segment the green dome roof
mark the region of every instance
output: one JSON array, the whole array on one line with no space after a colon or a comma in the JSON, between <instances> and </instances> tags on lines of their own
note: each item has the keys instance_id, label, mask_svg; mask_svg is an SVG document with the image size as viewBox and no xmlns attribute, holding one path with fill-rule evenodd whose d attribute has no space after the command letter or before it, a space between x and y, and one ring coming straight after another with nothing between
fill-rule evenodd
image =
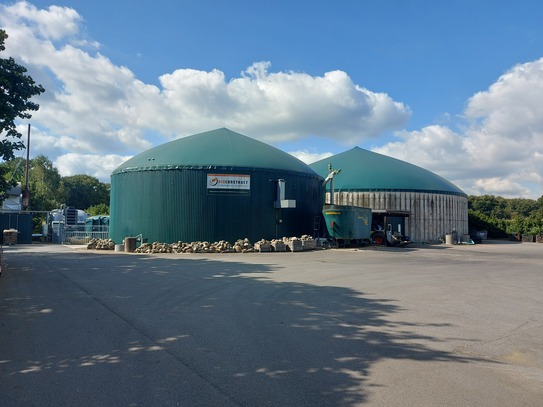
<instances>
[{"instance_id":1,"label":"green dome roof","mask_svg":"<svg viewBox=\"0 0 543 407\"><path fill-rule=\"evenodd\" d=\"M331 164L333 169L341 169L340 173L334 177L334 188L336 192L343 191L394 191L440 193L466 196L464 192L452 183L434 173L409 163L356 147L350 150L316 162L309 165L318 174L324 177L328 176L328 164Z\"/></svg>"},{"instance_id":2,"label":"green dome roof","mask_svg":"<svg viewBox=\"0 0 543 407\"><path fill-rule=\"evenodd\" d=\"M306 173L316 176L313 170L307 165L291 155L264 143L225 128L214 130L182 138L157 146L131 158L119 166L112 174L135 171L184 168L199 169L224 168L271 169Z\"/></svg>"}]
</instances>

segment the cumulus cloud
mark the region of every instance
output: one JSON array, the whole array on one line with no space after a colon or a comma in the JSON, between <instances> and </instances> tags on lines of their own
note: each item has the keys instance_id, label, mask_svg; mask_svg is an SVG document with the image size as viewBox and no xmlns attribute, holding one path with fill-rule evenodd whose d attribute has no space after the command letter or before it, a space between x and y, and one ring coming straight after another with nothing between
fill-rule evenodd
<instances>
[{"instance_id":1,"label":"cumulus cloud","mask_svg":"<svg viewBox=\"0 0 543 407\"><path fill-rule=\"evenodd\" d=\"M411 114L407 107L384 94L371 92L353 83L347 74L341 71L326 72L321 78L295 72L270 72L270 62L258 62L246 69L239 77L227 81L223 72L216 69L210 72L187 69L182 69L160 76L162 104L171 114L172 119L166 131L173 132L183 129L191 133L215 127L229 127L269 142L296 140L308 135L331 137L342 143L351 144L375 137L386 130L397 128L406 123Z\"/></svg>"},{"instance_id":2,"label":"cumulus cloud","mask_svg":"<svg viewBox=\"0 0 543 407\"><path fill-rule=\"evenodd\" d=\"M529 195L530 191L528 188L524 187L521 183L515 182L511 179L495 177L491 177L487 178L478 179L474 180L474 186L480 194L485 194L494 195L496 191L500 191L500 195L504 196L508 196L517 197L520 195Z\"/></svg>"},{"instance_id":3,"label":"cumulus cloud","mask_svg":"<svg viewBox=\"0 0 543 407\"><path fill-rule=\"evenodd\" d=\"M379 153L392 156L405 161L420 163L424 163L424 167L430 169L439 169L440 173L447 177L453 175L456 167L463 165L459 160L465 153L463 144L464 138L447 127L435 125L425 127L419 131L402 131L395 133L399 141L392 142L373 150Z\"/></svg>"},{"instance_id":4,"label":"cumulus cloud","mask_svg":"<svg viewBox=\"0 0 543 407\"><path fill-rule=\"evenodd\" d=\"M99 179L109 179L111 172L117 168L119 164L130 158L130 156L123 156L112 154L101 155L99 161L95 155L89 154L66 153L58 157L54 163L57 168L62 168L65 173L70 174L85 174L93 176Z\"/></svg>"},{"instance_id":5,"label":"cumulus cloud","mask_svg":"<svg viewBox=\"0 0 543 407\"><path fill-rule=\"evenodd\" d=\"M543 193L543 105L540 98L543 93L543 59L517 65L501 76L488 90L477 93L469 99L464 112L464 121L461 134L443 126L429 126L418 131L397 133L398 140L387 144L374 150L416 164L445 176L470 194L489 194L513 197L524 197L539 198Z\"/></svg>"},{"instance_id":6,"label":"cumulus cloud","mask_svg":"<svg viewBox=\"0 0 543 407\"><path fill-rule=\"evenodd\" d=\"M307 150L296 150L298 151L293 151L288 153L290 154L307 164L310 164L333 155L334 154L330 152L320 153L311 152Z\"/></svg>"},{"instance_id":7,"label":"cumulus cloud","mask_svg":"<svg viewBox=\"0 0 543 407\"><path fill-rule=\"evenodd\" d=\"M543 59L517 65L505 73L488 89L475 94L467 102L460 119L414 131L401 130L407 123L411 114L409 107L391 98L385 93L371 91L354 82L346 72L338 70L314 76L301 72L273 72L269 62L255 62L234 78L227 78L219 68L209 71L182 68L158 77L158 86L141 82L128 67L118 66L99 52L101 45L85 37L82 17L73 8L54 6L40 9L26 1L9 5L0 4L0 24L9 34L5 52L27 67L32 77L46 88L46 93L35 99L41 107L32 117L32 155L43 154L52 160L63 175L81 173L94 174L107 181L111 171L132 155L172 139L220 127L227 127L272 144L316 137L334 142L347 148L370 141L379 146L378 135L396 130L396 140L374 150L419 165L446 177L470 194L491 194L509 196L540 197L543 190L543 105ZM325 158L330 153L302 149L291 153L306 162ZM26 124L21 122L21 133L25 134Z\"/></svg>"},{"instance_id":8,"label":"cumulus cloud","mask_svg":"<svg viewBox=\"0 0 543 407\"><path fill-rule=\"evenodd\" d=\"M106 157L119 160L171 139L221 127L227 127L270 143L296 140L308 136L328 137L349 146L377 136L384 131L401 128L410 118L410 108L384 94L373 92L358 85L343 71L331 71L317 77L300 72L272 72L270 62L256 62L230 81L218 68L209 72L190 69L179 69L159 77L160 86L142 83L127 67L118 66L97 51L100 45L87 40L81 35L83 18L72 8L53 6L41 10L26 1L10 5L0 5L0 24L9 34L5 52L29 68L30 74L46 88L46 93L38 98L40 110L33 115L32 121L38 130L34 137L35 153L45 153L57 164L62 175L71 175L75 170L90 172L95 170L90 164L86 168L81 161L75 168L73 157L86 157L85 162L99 161Z\"/></svg>"},{"instance_id":9,"label":"cumulus cloud","mask_svg":"<svg viewBox=\"0 0 543 407\"><path fill-rule=\"evenodd\" d=\"M71 35L77 34L79 30L79 24L82 19L80 15L73 9L61 7L53 5L46 10L41 10L25 1L22 1L8 7L3 7L4 19L11 21L12 25L31 31L35 36L55 40L59 40Z\"/></svg>"}]
</instances>

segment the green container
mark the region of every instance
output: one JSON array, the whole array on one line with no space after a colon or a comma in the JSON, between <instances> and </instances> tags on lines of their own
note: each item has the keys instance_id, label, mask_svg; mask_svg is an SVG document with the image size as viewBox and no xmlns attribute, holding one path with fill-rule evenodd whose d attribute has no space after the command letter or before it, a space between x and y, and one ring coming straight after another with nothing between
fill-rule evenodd
<instances>
[{"instance_id":1,"label":"green container","mask_svg":"<svg viewBox=\"0 0 543 407\"><path fill-rule=\"evenodd\" d=\"M325 205L322 211L328 232L331 237L337 240L370 240L372 213L370 208L340 205Z\"/></svg>"}]
</instances>

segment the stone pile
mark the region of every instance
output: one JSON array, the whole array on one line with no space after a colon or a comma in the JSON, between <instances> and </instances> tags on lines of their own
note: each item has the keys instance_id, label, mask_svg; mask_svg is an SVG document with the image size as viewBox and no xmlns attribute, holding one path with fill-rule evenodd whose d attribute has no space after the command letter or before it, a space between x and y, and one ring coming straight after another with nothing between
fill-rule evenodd
<instances>
[{"instance_id":1,"label":"stone pile","mask_svg":"<svg viewBox=\"0 0 543 407\"><path fill-rule=\"evenodd\" d=\"M238 240L233 244L223 240L212 243L206 241L200 242L179 242L170 244L157 242L149 243L144 243L135 249L135 253L145 253L149 254L156 253L240 253L263 252L284 252L288 251L295 252L306 250L313 250L317 247L315 241L311 236L305 235L300 238L293 237L269 240L261 239L253 245L247 238ZM110 239L92 239L87 246L88 249L105 250L115 250L115 243Z\"/></svg>"},{"instance_id":2,"label":"stone pile","mask_svg":"<svg viewBox=\"0 0 543 407\"><path fill-rule=\"evenodd\" d=\"M255 249L248 239L241 239L232 244L223 240L212 243L206 241L202 242L179 242L171 244L155 242L153 243L144 243L134 251L137 253L241 253L254 252Z\"/></svg>"},{"instance_id":3,"label":"stone pile","mask_svg":"<svg viewBox=\"0 0 543 407\"><path fill-rule=\"evenodd\" d=\"M138 248L136 248L134 252L137 253L173 253L173 246L174 245L165 243L154 242L152 243L145 243L141 244Z\"/></svg>"},{"instance_id":4,"label":"stone pile","mask_svg":"<svg viewBox=\"0 0 543 407\"><path fill-rule=\"evenodd\" d=\"M87 249L102 250L114 250L115 248L115 244L113 240L111 239L102 239L94 238L89 241L87 245Z\"/></svg>"},{"instance_id":5,"label":"stone pile","mask_svg":"<svg viewBox=\"0 0 543 407\"><path fill-rule=\"evenodd\" d=\"M17 240L18 232L16 229L5 229L7 230L3 230L3 243L6 245L13 245L17 244Z\"/></svg>"},{"instance_id":6,"label":"stone pile","mask_svg":"<svg viewBox=\"0 0 543 407\"><path fill-rule=\"evenodd\" d=\"M287 251L287 247L283 239L274 239L271 241L271 245L273 249L273 251L278 252L285 252Z\"/></svg>"},{"instance_id":7,"label":"stone pile","mask_svg":"<svg viewBox=\"0 0 543 407\"><path fill-rule=\"evenodd\" d=\"M302 242L300 238L295 237L291 237L289 238L284 238L284 242L287 248L287 251L294 252L299 252L303 250Z\"/></svg>"},{"instance_id":8,"label":"stone pile","mask_svg":"<svg viewBox=\"0 0 543 407\"><path fill-rule=\"evenodd\" d=\"M255 251L262 252L271 252L272 250L272 246L270 241L263 239L261 239L261 240L255 243L254 247Z\"/></svg>"},{"instance_id":9,"label":"stone pile","mask_svg":"<svg viewBox=\"0 0 543 407\"><path fill-rule=\"evenodd\" d=\"M311 250L315 250L317 246L316 240L311 236L309 235L303 235L300 239L302 242L302 247L304 251Z\"/></svg>"}]
</instances>

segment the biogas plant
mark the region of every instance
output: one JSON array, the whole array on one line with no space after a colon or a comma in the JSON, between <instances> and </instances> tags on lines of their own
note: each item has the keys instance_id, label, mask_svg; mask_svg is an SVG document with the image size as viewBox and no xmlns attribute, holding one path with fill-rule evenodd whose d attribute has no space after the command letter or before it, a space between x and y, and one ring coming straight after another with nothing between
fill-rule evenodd
<instances>
[{"instance_id":1,"label":"biogas plant","mask_svg":"<svg viewBox=\"0 0 543 407\"><path fill-rule=\"evenodd\" d=\"M119 250L129 242L129 251L135 251L135 246L157 242L168 244L203 242L253 242L305 238L327 245L340 246L380 245L403 246L413 242L471 242L468 233L468 199L464 192L446 179L420 167L357 147L309 165L274 147L225 128L222 128L178 139L150 149L124 162L111 174L110 216L89 217L79 208L61 208L48 212L42 237L55 243L85 244L92 240L108 241L104 248ZM32 213L11 209L20 206L20 191L15 188L3 204L10 206L0 218L4 230L13 231L18 243L32 243Z\"/></svg>"},{"instance_id":2,"label":"biogas plant","mask_svg":"<svg viewBox=\"0 0 543 407\"><path fill-rule=\"evenodd\" d=\"M327 239L341 245L372 244L404 245L412 241L423 242L438 241L447 235L463 236L468 234L468 196L452 183L431 172L408 163L356 147L352 149L309 165L276 148L225 128L221 128L175 140L150 149L126 161L111 174L109 237L118 244L128 237L139 237L139 242L157 242L234 241L245 238L250 241L303 235Z\"/></svg>"}]
</instances>

